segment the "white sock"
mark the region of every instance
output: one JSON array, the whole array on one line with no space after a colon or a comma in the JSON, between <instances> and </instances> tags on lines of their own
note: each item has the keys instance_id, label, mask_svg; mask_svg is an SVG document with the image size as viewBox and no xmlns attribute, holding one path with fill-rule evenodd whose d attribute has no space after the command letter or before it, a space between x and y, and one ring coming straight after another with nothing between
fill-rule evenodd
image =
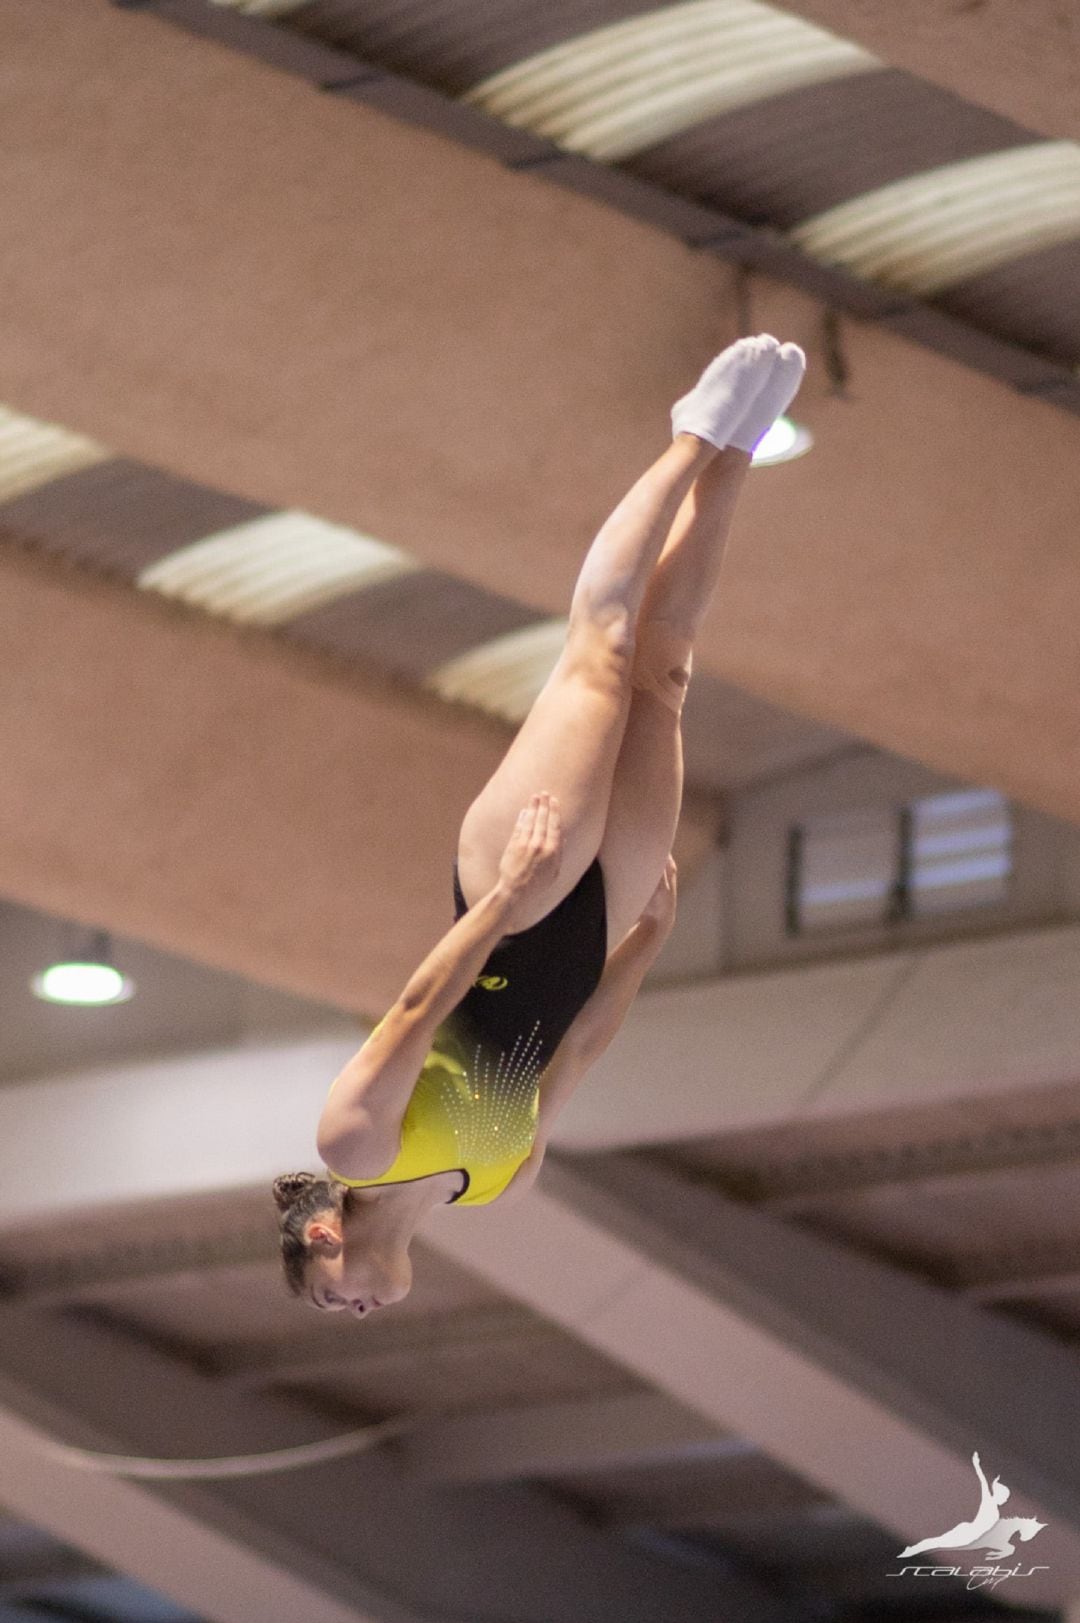
<instances>
[{"instance_id":1,"label":"white sock","mask_svg":"<svg viewBox=\"0 0 1080 1623\"><path fill-rule=\"evenodd\" d=\"M695 388L675 403L671 415L673 434L690 433L720 448L734 443L732 436L737 432L760 391L767 385L780 350L779 341L767 333L756 337L739 339L714 359L705 370Z\"/></svg>"},{"instance_id":2,"label":"white sock","mask_svg":"<svg viewBox=\"0 0 1080 1623\"><path fill-rule=\"evenodd\" d=\"M772 366L763 383L745 408L743 417L729 437L729 445L750 453L773 423L789 406L800 386L806 368L806 357L800 347L792 343L784 343L772 359Z\"/></svg>"}]
</instances>

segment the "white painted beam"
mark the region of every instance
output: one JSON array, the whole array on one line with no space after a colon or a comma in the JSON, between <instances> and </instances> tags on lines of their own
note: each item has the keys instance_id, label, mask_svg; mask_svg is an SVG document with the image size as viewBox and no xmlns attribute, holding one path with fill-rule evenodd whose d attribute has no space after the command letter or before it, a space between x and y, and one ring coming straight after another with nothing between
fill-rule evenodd
<instances>
[{"instance_id":1,"label":"white painted beam","mask_svg":"<svg viewBox=\"0 0 1080 1623\"><path fill-rule=\"evenodd\" d=\"M1080 1487L1074 1398L1080 1363L1047 1339L770 1217L696 1191L647 1164L614 1191L597 1187L613 1176L609 1161L573 1173L553 1157L537 1188L520 1206L434 1214L424 1238L600 1349L717 1426L741 1436L910 1541L960 1519L971 1493L970 1447L978 1446L1013 1488L1013 1507L1050 1522L1038 1549L1050 1554L1051 1570L1026 1587L1026 1600L1057 1604L1063 1572L1080 1576ZM97 1073L5 1090L0 1095L0 1222L10 1226L49 1210L256 1183L283 1165L303 1164L325 1082L340 1062L340 1050L314 1042ZM670 1233L680 1222L696 1243ZM1045 932L1070 944L1076 932Z\"/></svg>"},{"instance_id":2,"label":"white painted beam","mask_svg":"<svg viewBox=\"0 0 1080 1623\"><path fill-rule=\"evenodd\" d=\"M269 1181L282 1169L316 1164L315 1127L331 1081L359 1044L360 1038L341 1035L188 1054L141 1063L103 1066L86 1073L0 1090L0 1226L25 1223L62 1211L131 1200L172 1197Z\"/></svg>"},{"instance_id":3,"label":"white painted beam","mask_svg":"<svg viewBox=\"0 0 1080 1623\"><path fill-rule=\"evenodd\" d=\"M1026 1579L1021 1598L1027 1604L1059 1604L1080 1582L1080 1435L1076 1403L1080 1360L1049 1340L928 1285L667 1174L641 1157L548 1166L528 1199L501 1211L434 1214L424 1238L717 1424L752 1441L778 1461L898 1535L898 1548L954 1524L973 1510L972 1448L1010 1484L1015 1515L1036 1515L1049 1524L1031 1561L1050 1567Z\"/></svg>"},{"instance_id":4,"label":"white painted beam","mask_svg":"<svg viewBox=\"0 0 1080 1623\"><path fill-rule=\"evenodd\" d=\"M161 1499L136 1485L108 1477L77 1474L47 1455L48 1437L7 1407L0 1407L0 1491L6 1504L29 1521L107 1564L137 1579L212 1623L264 1623L271 1618L303 1618L305 1623L376 1623L378 1614L344 1602L291 1572L287 1566L239 1543L210 1522Z\"/></svg>"},{"instance_id":5,"label":"white painted beam","mask_svg":"<svg viewBox=\"0 0 1080 1623\"><path fill-rule=\"evenodd\" d=\"M313 1133L330 1082L361 1038L343 1033L117 1065L0 1090L0 1228L68 1209L267 1183L282 1168L317 1165ZM646 991L633 1008L623 1031L559 1120L553 1143L573 1150L619 1148L799 1118L801 1100L909 963L905 953ZM1064 927L924 949L920 965L822 1097L814 1099L809 1117L962 1098L1062 1081L1080 1073L1080 928Z\"/></svg>"},{"instance_id":6,"label":"white painted beam","mask_svg":"<svg viewBox=\"0 0 1080 1623\"><path fill-rule=\"evenodd\" d=\"M239 1550L238 1587L244 1593L247 1552L263 1552L268 1564L354 1607L339 1616L390 1623L465 1623L465 1619L511 1617L527 1623L572 1616L584 1623L603 1623L614 1614L629 1623L678 1623L715 1602L718 1623L784 1623L785 1610L767 1589L736 1574L686 1570L615 1539L570 1508L520 1483L435 1485L405 1476L382 1451L308 1468L291 1479L253 1477L212 1484L165 1484L159 1497L215 1531L213 1582L194 1609L212 1620L270 1623L338 1623L338 1616L306 1605L302 1591L283 1586L244 1614L210 1604L216 1587L229 1591L231 1550ZM6 1304L0 1308L0 1500L32 1519L32 1507L17 1496L24 1463L44 1490L57 1487L56 1519L41 1524L147 1582L139 1529L149 1552L170 1530L155 1514L159 1496L146 1493L146 1514L137 1500L104 1496L95 1520L79 1521L77 1500L94 1498L99 1482L111 1489L128 1486L56 1465L41 1451L37 1427L65 1442L123 1452L182 1458L253 1452L308 1441L340 1429L281 1396L244 1394L113 1325ZM93 1537L108 1538L113 1518L128 1522L132 1540L98 1548ZM31 1429L17 1451L7 1449L7 1414Z\"/></svg>"},{"instance_id":7,"label":"white painted beam","mask_svg":"<svg viewBox=\"0 0 1080 1623\"><path fill-rule=\"evenodd\" d=\"M738 976L643 992L619 1035L560 1117L551 1142L568 1150L605 1149L684 1139L750 1126L962 1099L1072 1080L1080 1071L1080 927L1064 926Z\"/></svg>"}]
</instances>

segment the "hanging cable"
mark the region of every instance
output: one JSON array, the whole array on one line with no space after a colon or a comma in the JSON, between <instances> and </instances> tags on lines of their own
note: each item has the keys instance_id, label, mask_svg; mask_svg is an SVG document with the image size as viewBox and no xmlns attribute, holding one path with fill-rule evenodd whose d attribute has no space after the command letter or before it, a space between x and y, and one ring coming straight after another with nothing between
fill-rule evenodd
<instances>
[{"instance_id":1,"label":"hanging cable","mask_svg":"<svg viewBox=\"0 0 1080 1623\"><path fill-rule=\"evenodd\" d=\"M113 1454L45 1440L38 1446L43 1454L70 1468L119 1477L164 1481L213 1480L264 1475L317 1465L332 1460L364 1452L413 1428L416 1423L400 1418L378 1423L314 1442L251 1454L186 1459Z\"/></svg>"}]
</instances>

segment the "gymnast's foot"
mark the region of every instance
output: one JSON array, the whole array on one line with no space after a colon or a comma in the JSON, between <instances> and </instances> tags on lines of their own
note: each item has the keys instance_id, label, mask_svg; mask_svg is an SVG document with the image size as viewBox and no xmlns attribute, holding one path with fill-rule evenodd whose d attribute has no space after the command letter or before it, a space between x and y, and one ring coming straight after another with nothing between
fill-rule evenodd
<instances>
[{"instance_id":1,"label":"gymnast's foot","mask_svg":"<svg viewBox=\"0 0 1080 1623\"><path fill-rule=\"evenodd\" d=\"M674 405L671 415L673 434L689 433L721 449L734 443L733 439L756 398L770 378L780 350L778 339L763 333L756 337L739 339L715 358L705 370L695 387Z\"/></svg>"},{"instance_id":2,"label":"gymnast's foot","mask_svg":"<svg viewBox=\"0 0 1080 1623\"><path fill-rule=\"evenodd\" d=\"M801 348L793 343L783 343L773 357L770 371L748 405L741 420L729 440L731 446L750 453L779 416L785 412L799 389L805 372L806 358Z\"/></svg>"},{"instance_id":3,"label":"gymnast's foot","mask_svg":"<svg viewBox=\"0 0 1080 1623\"><path fill-rule=\"evenodd\" d=\"M712 361L693 390L677 402L672 412L673 433L691 433L720 448L727 446L750 452L794 398L805 370L805 354L795 343L780 344L772 335L764 334L736 341Z\"/></svg>"}]
</instances>

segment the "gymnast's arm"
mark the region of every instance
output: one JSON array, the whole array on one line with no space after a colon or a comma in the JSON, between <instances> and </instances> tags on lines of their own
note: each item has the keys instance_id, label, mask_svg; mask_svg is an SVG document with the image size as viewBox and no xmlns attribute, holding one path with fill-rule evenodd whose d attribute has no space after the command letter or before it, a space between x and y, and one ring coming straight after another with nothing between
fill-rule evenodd
<instances>
[{"instance_id":1,"label":"gymnast's arm","mask_svg":"<svg viewBox=\"0 0 1080 1623\"><path fill-rule=\"evenodd\" d=\"M398 1151L402 1118L438 1026L464 997L495 943L512 928L523 904L552 883L557 875L562 846L558 807L548 796L536 796L522 812L501 860L496 885L452 927L421 964L377 1028L335 1080L318 1125L317 1147L326 1164L345 1177L377 1177L392 1164Z\"/></svg>"},{"instance_id":2,"label":"gymnast's arm","mask_svg":"<svg viewBox=\"0 0 1080 1623\"><path fill-rule=\"evenodd\" d=\"M516 1196L532 1185L539 1171L555 1120L588 1072L613 1040L637 994L646 973L658 955L672 928L676 907L676 867L670 856L665 871L648 905L630 932L608 958L600 983L571 1026L541 1078L537 1134L530 1154L499 1199Z\"/></svg>"}]
</instances>

